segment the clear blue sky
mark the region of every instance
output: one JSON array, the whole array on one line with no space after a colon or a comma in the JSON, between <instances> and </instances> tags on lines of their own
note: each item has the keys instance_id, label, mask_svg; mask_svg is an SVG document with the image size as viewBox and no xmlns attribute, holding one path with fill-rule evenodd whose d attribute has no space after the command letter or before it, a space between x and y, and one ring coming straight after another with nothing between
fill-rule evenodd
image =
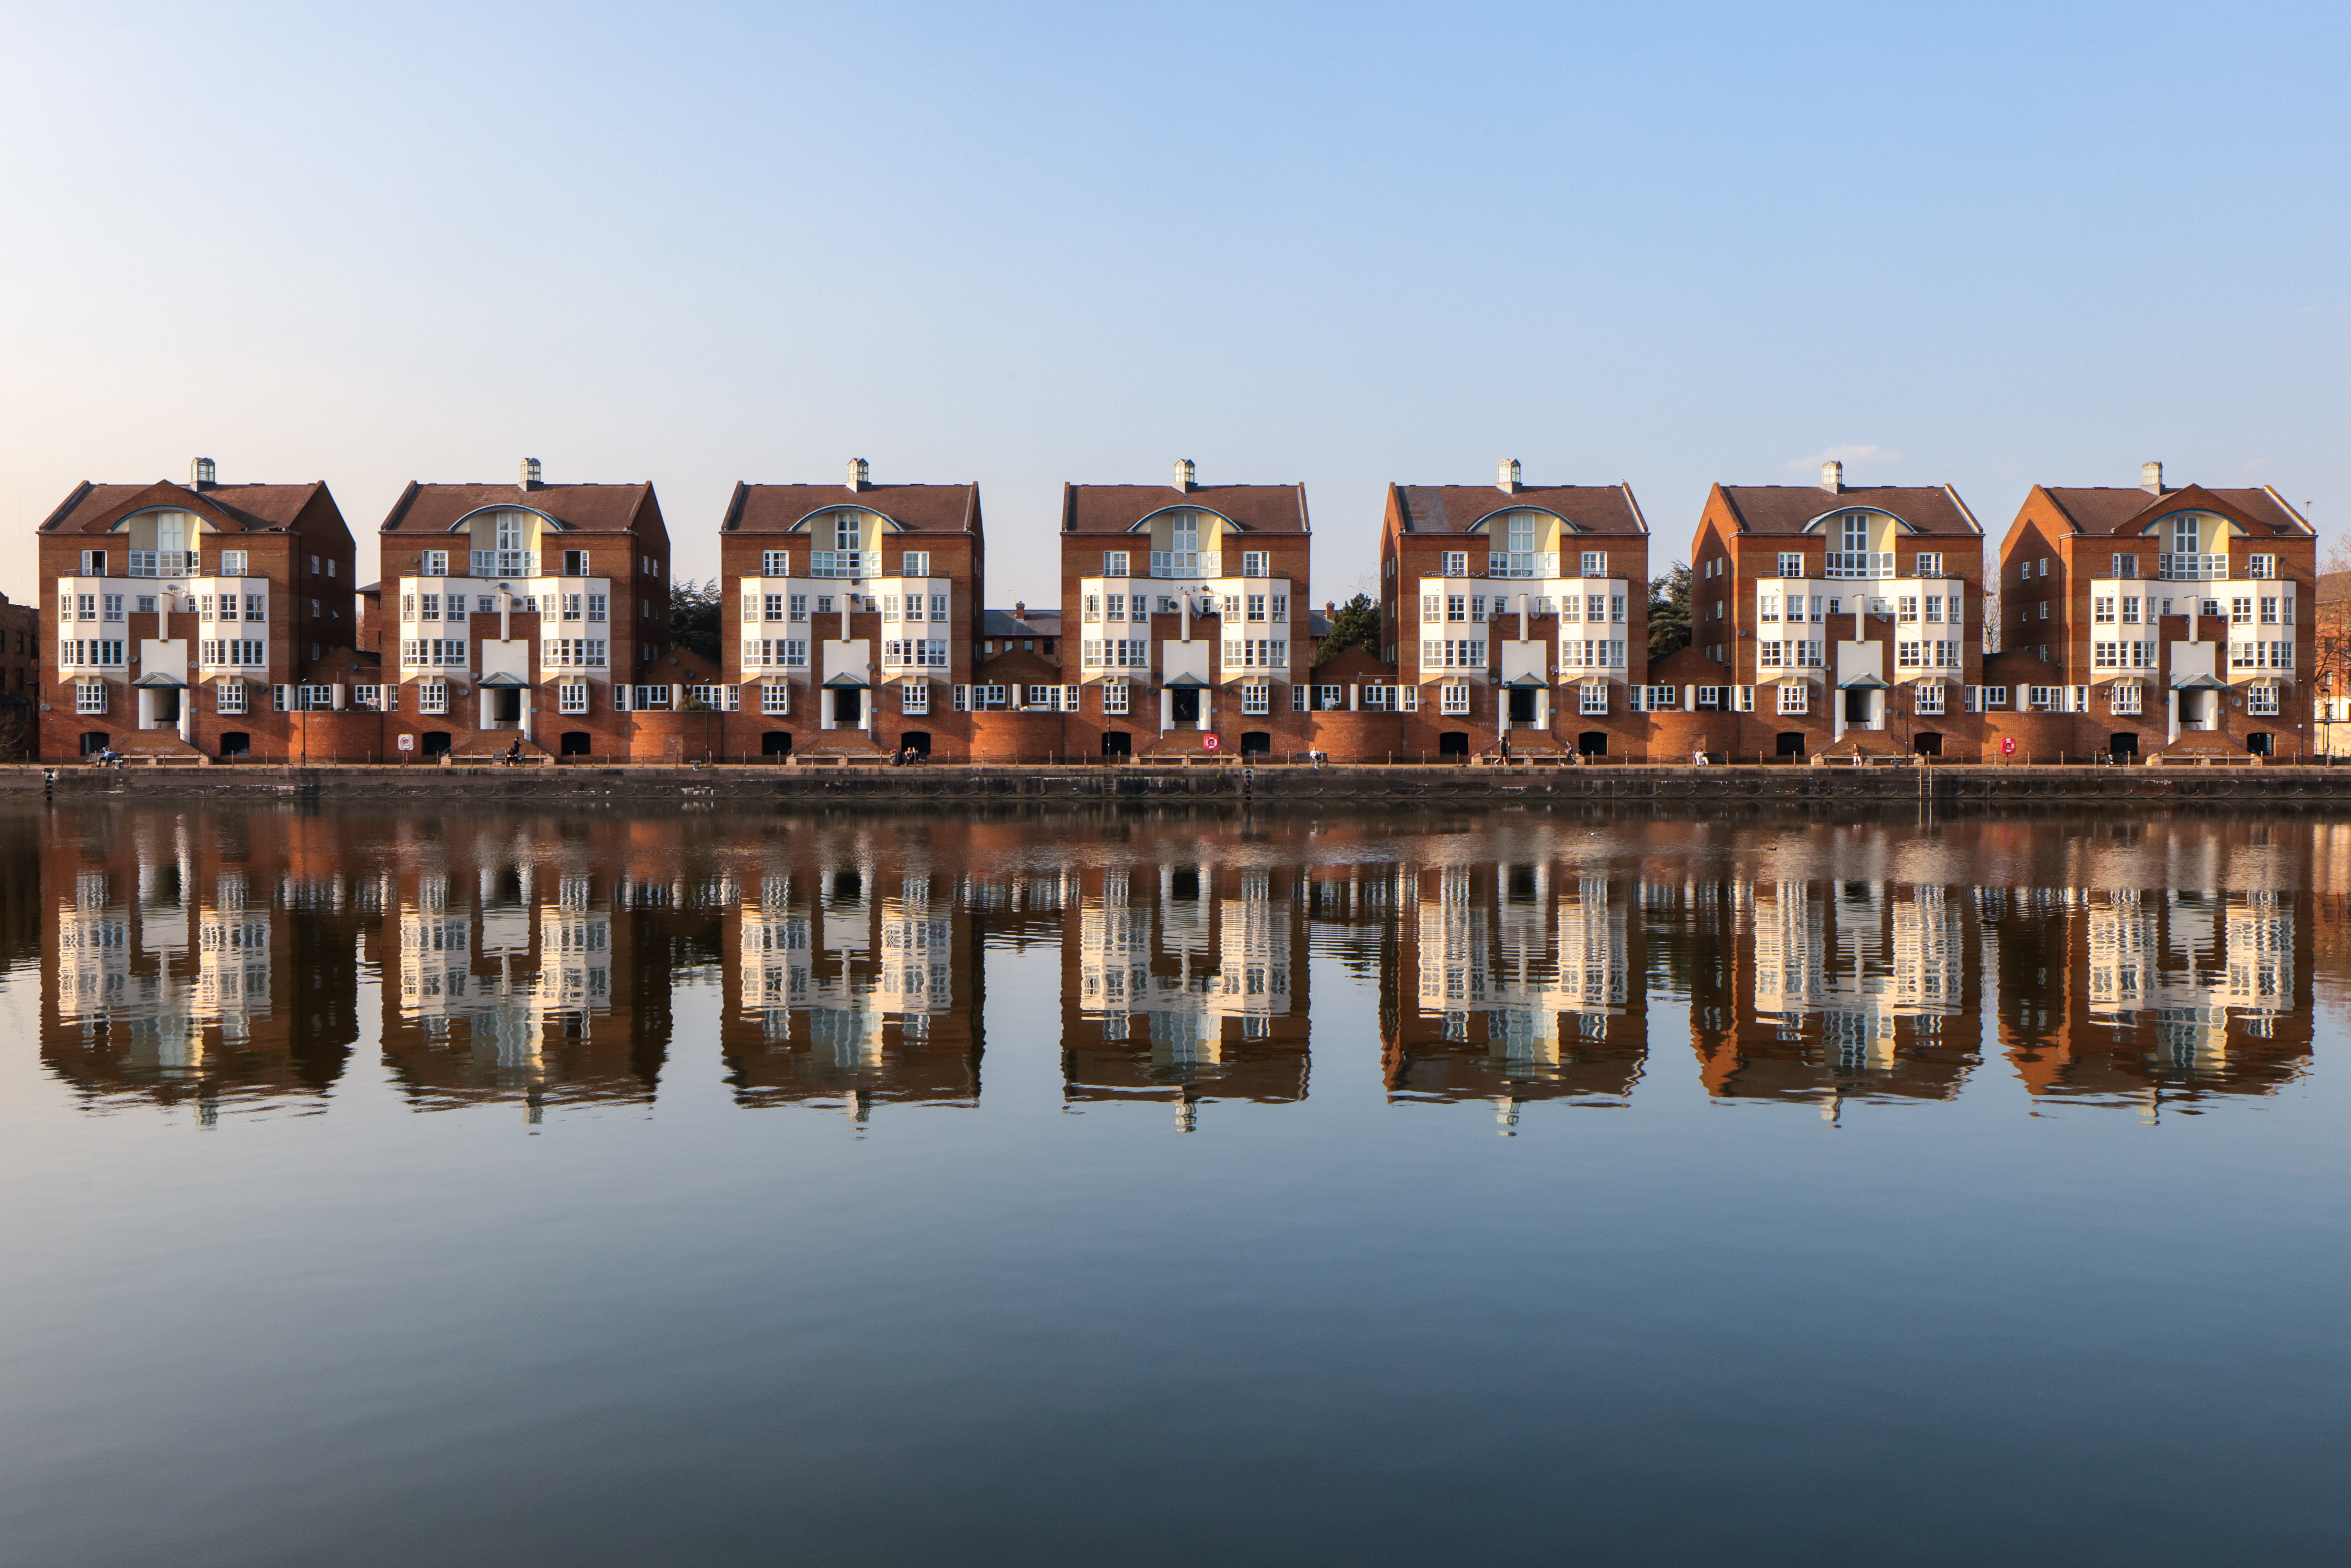
<instances>
[{"instance_id":1,"label":"clear blue sky","mask_svg":"<svg viewBox=\"0 0 2351 1568\"><path fill-rule=\"evenodd\" d=\"M107 5L19 3L0 13L0 589L32 591L31 528L76 481L183 477L192 455L216 457L224 479L329 480L370 563L375 527L404 480L508 479L529 454L555 478L656 481L685 573L716 570L715 526L734 481L831 479L859 455L883 477L982 483L996 602L1050 598L1061 481L1164 481L1174 457L1196 458L1204 481L1306 481L1318 528L1318 598L1370 583L1384 484L1483 481L1510 455L1537 481L1633 483L1666 559L1683 554L1708 482L1799 482L1840 449L1855 479L1956 483L1996 539L2032 482L2129 485L2151 457L2175 480L2275 484L2332 536L2351 511L2345 438L2351 280L2346 247L2347 6L2314 5L946 6Z\"/></svg>"}]
</instances>

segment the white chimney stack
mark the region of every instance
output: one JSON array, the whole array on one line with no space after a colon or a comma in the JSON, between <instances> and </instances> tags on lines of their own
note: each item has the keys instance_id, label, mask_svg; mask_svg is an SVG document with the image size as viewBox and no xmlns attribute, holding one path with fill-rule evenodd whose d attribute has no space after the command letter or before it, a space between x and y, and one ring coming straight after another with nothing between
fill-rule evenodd
<instances>
[{"instance_id":1,"label":"white chimney stack","mask_svg":"<svg viewBox=\"0 0 2351 1568\"><path fill-rule=\"evenodd\" d=\"M2141 469L2140 487L2150 494L2160 496L2164 490L2161 462L2148 462L2142 465Z\"/></svg>"},{"instance_id":2,"label":"white chimney stack","mask_svg":"<svg viewBox=\"0 0 2351 1568\"><path fill-rule=\"evenodd\" d=\"M862 491L870 485L870 469L867 461L862 458L852 458L847 465L846 486L853 491Z\"/></svg>"},{"instance_id":3,"label":"white chimney stack","mask_svg":"<svg viewBox=\"0 0 2351 1568\"><path fill-rule=\"evenodd\" d=\"M1516 494L1521 487L1521 465L1518 459L1507 459L1498 465L1498 488L1505 494Z\"/></svg>"},{"instance_id":4,"label":"white chimney stack","mask_svg":"<svg viewBox=\"0 0 2351 1568\"><path fill-rule=\"evenodd\" d=\"M1177 459L1174 465L1174 487L1187 492L1193 489L1196 483L1196 467L1192 459Z\"/></svg>"},{"instance_id":5,"label":"white chimney stack","mask_svg":"<svg viewBox=\"0 0 2351 1568\"><path fill-rule=\"evenodd\" d=\"M540 487L542 483L542 467L539 460L534 457L526 457L520 464L520 484L525 490L534 490Z\"/></svg>"},{"instance_id":6,"label":"white chimney stack","mask_svg":"<svg viewBox=\"0 0 2351 1568\"><path fill-rule=\"evenodd\" d=\"M203 490L214 486L215 483L215 465L214 460L208 457L195 457L192 463L192 483L194 489Z\"/></svg>"},{"instance_id":7,"label":"white chimney stack","mask_svg":"<svg viewBox=\"0 0 2351 1568\"><path fill-rule=\"evenodd\" d=\"M1823 489L1831 493L1841 493L1844 487L1842 464L1839 460L1830 460L1823 464L1820 475L1820 485Z\"/></svg>"}]
</instances>

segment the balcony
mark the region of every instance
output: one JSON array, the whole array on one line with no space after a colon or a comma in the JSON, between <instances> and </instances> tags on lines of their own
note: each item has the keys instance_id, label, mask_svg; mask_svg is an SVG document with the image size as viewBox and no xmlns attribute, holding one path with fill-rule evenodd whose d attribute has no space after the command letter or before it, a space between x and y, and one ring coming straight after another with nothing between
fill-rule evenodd
<instances>
[{"instance_id":1,"label":"balcony","mask_svg":"<svg viewBox=\"0 0 2351 1568\"><path fill-rule=\"evenodd\" d=\"M810 552L810 576L818 579L855 580L866 575L863 552L857 550L815 550Z\"/></svg>"},{"instance_id":2,"label":"balcony","mask_svg":"<svg viewBox=\"0 0 2351 1568\"><path fill-rule=\"evenodd\" d=\"M1829 579L1857 580L1894 579L1896 575L1894 552L1832 551L1825 555L1824 577Z\"/></svg>"},{"instance_id":3,"label":"balcony","mask_svg":"<svg viewBox=\"0 0 2351 1568\"><path fill-rule=\"evenodd\" d=\"M2158 555L2158 573L2161 580L2178 581L2227 580L2230 577L2229 558L2226 554L2168 553Z\"/></svg>"},{"instance_id":4,"label":"balcony","mask_svg":"<svg viewBox=\"0 0 2351 1568\"><path fill-rule=\"evenodd\" d=\"M1496 579L1533 580L1548 580L1559 577L1559 556L1557 552L1494 552L1489 555L1489 577Z\"/></svg>"},{"instance_id":5,"label":"balcony","mask_svg":"<svg viewBox=\"0 0 2351 1568\"><path fill-rule=\"evenodd\" d=\"M477 578L513 577L536 577L538 573L538 558L536 552L518 550L471 550L471 576Z\"/></svg>"},{"instance_id":6,"label":"balcony","mask_svg":"<svg viewBox=\"0 0 2351 1568\"><path fill-rule=\"evenodd\" d=\"M1185 552L1154 550L1150 552L1150 576L1155 579L1172 580L1208 579L1222 577L1221 551Z\"/></svg>"},{"instance_id":7,"label":"balcony","mask_svg":"<svg viewBox=\"0 0 2351 1568\"><path fill-rule=\"evenodd\" d=\"M135 578L177 577L197 573L197 551L136 551L129 552L129 575Z\"/></svg>"}]
</instances>

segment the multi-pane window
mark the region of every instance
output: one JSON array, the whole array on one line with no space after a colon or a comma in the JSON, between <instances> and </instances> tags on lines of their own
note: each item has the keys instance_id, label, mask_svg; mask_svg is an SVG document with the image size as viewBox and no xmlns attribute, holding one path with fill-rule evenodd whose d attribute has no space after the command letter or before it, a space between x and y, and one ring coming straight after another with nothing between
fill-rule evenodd
<instances>
[{"instance_id":1,"label":"multi-pane window","mask_svg":"<svg viewBox=\"0 0 2351 1568\"><path fill-rule=\"evenodd\" d=\"M1123 579L1131 576L1130 564L1131 559L1130 552L1121 550L1104 551L1102 559L1102 577L1112 579Z\"/></svg>"},{"instance_id":2,"label":"multi-pane window","mask_svg":"<svg viewBox=\"0 0 2351 1568\"><path fill-rule=\"evenodd\" d=\"M2137 575L2138 556L2135 553L2117 553L2112 556L2112 570L2110 575L2117 580L2134 580Z\"/></svg>"},{"instance_id":3,"label":"multi-pane window","mask_svg":"<svg viewBox=\"0 0 2351 1568\"><path fill-rule=\"evenodd\" d=\"M2116 617L2116 601L2113 597L2099 596L2093 599L2093 619L2095 623L2104 624L2115 622Z\"/></svg>"},{"instance_id":4,"label":"multi-pane window","mask_svg":"<svg viewBox=\"0 0 2351 1568\"><path fill-rule=\"evenodd\" d=\"M557 685L558 712L564 716L580 716L590 712L590 686L586 682L566 681Z\"/></svg>"},{"instance_id":5,"label":"multi-pane window","mask_svg":"<svg viewBox=\"0 0 2351 1568\"><path fill-rule=\"evenodd\" d=\"M1561 668L1574 670L1595 669L1615 669L1625 667L1625 641L1615 639L1563 639L1560 645L1559 664Z\"/></svg>"},{"instance_id":6,"label":"multi-pane window","mask_svg":"<svg viewBox=\"0 0 2351 1568\"><path fill-rule=\"evenodd\" d=\"M1423 669L1485 669L1487 663L1487 643L1482 639L1427 639L1421 643Z\"/></svg>"},{"instance_id":7,"label":"multi-pane window","mask_svg":"<svg viewBox=\"0 0 2351 1568\"><path fill-rule=\"evenodd\" d=\"M2253 621L2253 599L2250 596L2231 597L2230 617L2231 624L2252 624Z\"/></svg>"},{"instance_id":8,"label":"multi-pane window","mask_svg":"<svg viewBox=\"0 0 2351 1568\"><path fill-rule=\"evenodd\" d=\"M1449 716L1465 716L1470 712L1470 688L1466 685L1455 683L1443 685L1440 689L1440 714Z\"/></svg>"},{"instance_id":9,"label":"multi-pane window","mask_svg":"<svg viewBox=\"0 0 2351 1568\"><path fill-rule=\"evenodd\" d=\"M1468 555L1466 551L1442 551L1441 575L1447 578L1467 577Z\"/></svg>"},{"instance_id":10,"label":"multi-pane window","mask_svg":"<svg viewBox=\"0 0 2351 1568\"><path fill-rule=\"evenodd\" d=\"M2120 601L2121 622L2127 624L2140 624L2142 620L2141 610L2143 600L2137 596L2123 596Z\"/></svg>"},{"instance_id":11,"label":"multi-pane window","mask_svg":"<svg viewBox=\"0 0 2351 1568\"><path fill-rule=\"evenodd\" d=\"M747 668L805 668L809 661L807 639L745 639L743 645L742 667Z\"/></svg>"},{"instance_id":12,"label":"multi-pane window","mask_svg":"<svg viewBox=\"0 0 2351 1568\"><path fill-rule=\"evenodd\" d=\"M1896 622L1917 623L1919 618L1918 601L1916 596L1904 595L1896 597Z\"/></svg>"},{"instance_id":13,"label":"multi-pane window","mask_svg":"<svg viewBox=\"0 0 2351 1568\"><path fill-rule=\"evenodd\" d=\"M931 712L931 683L927 681L905 681L898 686L898 712L905 714L923 715Z\"/></svg>"},{"instance_id":14,"label":"multi-pane window","mask_svg":"<svg viewBox=\"0 0 2351 1568\"><path fill-rule=\"evenodd\" d=\"M466 661L466 642L462 639L403 639L402 657L403 664L413 667L465 667Z\"/></svg>"},{"instance_id":15,"label":"multi-pane window","mask_svg":"<svg viewBox=\"0 0 2351 1568\"><path fill-rule=\"evenodd\" d=\"M589 622L594 622L609 621L608 610L609 595L592 592L587 595L586 617Z\"/></svg>"},{"instance_id":16,"label":"multi-pane window","mask_svg":"<svg viewBox=\"0 0 2351 1568\"><path fill-rule=\"evenodd\" d=\"M1089 639L1081 641L1081 664L1088 668L1120 669L1146 669L1149 663L1149 643L1147 639L1117 639L1097 640Z\"/></svg>"},{"instance_id":17,"label":"multi-pane window","mask_svg":"<svg viewBox=\"0 0 2351 1568\"><path fill-rule=\"evenodd\" d=\"M1930 716L1940 715L1945 712L1946 687L1938 683L1926 683L1916 686L1913 691L1915 714Z\"/></svg>"},{"instance_id":18,"label":"multi-pane window","mask_svg":"<svg viewBox=\"0 0 2351 1568\"><path fill-rule=\"evenodd\" d=\"M228 680L214 684L215 711L218 715L241 716L247 712L246 685L242 681Z\"/></svg>"},{"instance_id":19,"label":"multi-pane window","mask_svg":"<svg viewBox=\"0 0 2351 1568\"><path fill-rule=\"evenodd\" d=\"M1131 687L1123 682L1109 682L1101 686L1102 710L1105 716L1124 715L1130 713Z\"/></svg>"},{"instance_id":20,"label":"multi-pane window","mask_svg":"<svg viewBox=\"0 0 2351 1568\"><path fill-rule=\"evenodd\" d=\"M421 576L439 578L448 576L448 552L444 550L426 550L422 553Z\"/></svg>"},{"instance_id":21,"label":"multi-pane window","mask_svg":"<svg viewBox=\"0 0 2351 1568\"><path fill-rule=\"evenodd\" d=\"M1916 575L1922 578L1938 578L1944 575L1944 555L1940 552L1921 551L1916 556L1914 570Z\"/></svg>"},{"instance_id":22,"label":"multi-pane window","mask_svg":"<svg viewBox=\"0 0 2351 1568\"><path fill-rule=\"evenodd\" d=\"M591 639L554 638L542 640L541 664L545 669L607 667L609 644L608 640Z\"/></svg>"},{"instance_id":23,"label":"multi-pane window","mask_svg":"<svg viewBox=\"0 0 2351 1568\"><path fill-rule=\"evenodd\" d=\"M1270 710L1270 685L1261 683L1245 683L1240 689L1243 715L1250 716L1267 715Z\"/></svg>"},{"instance_id":24,"label":"multi-pane window","mask_svg":"<svg viewBox=\"0 0 2351 1568\"><path fill-rule=\"evenodd\" d=\"M2279 599L2275 596L2265 595L2260 597L2260 623L2269 625L2279 624Z\"/></svg>"},{"instance_id":25,"label":"multi-pane window","mask_svg":"<svg viewBox=\"0 0 2351 1568\"><path fill-rule=\"evenodd\" d=\"M1779 685L1778 712L1782 715L1802 715L1809 712L1809 683L1798 681Z\"/></svg>"},{"instance_id":26,"label":"multi-pane window","mask_svg":"<svg viewBox=\"0 0 2351 1568\"><path fill-rule=\"evenodd\" d=\"M762 551L761 563L761 576L767 578L788 578L791 575L789 552L783 550Z\"/></svg>"},{"instance_id":27,"label":"multi-pane window","mask_svg":"<svg viewBox=\"0 0 2351 1568\"><path fill-rule=\"evenodd\" d=\"M948 664L948 643L944 640L894 639L884 642L884 665L894 668L946 668Z\"/></svg>"},{"instance_id":28,"label":"multi-pane window","mask_svg":"<svg viewBox=\"0 0 2351 1568\"><path fill-rule=\"evenodd\" d=\"M589 552L583 549L566 549L561 552L561 575L568 578L581 578L590 575Z\"/></svg>"},{"instance_id":29,"label":"multi-pane window","mask_svg":"<svg viewBox=\"0 0 2351 1568\"><path fill-rule=\"evenodd\" d=\"M1722 707L1724 688L1719 685L1698 685L1694 688L1694 705L1697 708L1719 710Z\"/></svg>"},{"instance_id":30,"label":"multi-pane window","mask_svg":"<svg viewBox=\"0 0 2351 1568\"><path fill-rule=\"evenodd\" d=\"M2294 645L2291 641L2253 641L2231 643L2231 666L2239 669L2290 669L2294 667L2293 656Z\"/></svg>"},{"instance_id":31,"label":"multi-pane window","mask_svg":"<svg viewBox=\"0 0 2351 1568\"><path fill-rule=\"evenodd\" d=\"M784 682L773 682L760 685L760 713L768 716L788 715L790 710L790 685Z\"/></svg>"},{"instance_id":32,"label":"multi-pane window","mask_svg":"<svg viewBox=\"0 0 2351 1568\"><path fill-rule=\"evenodd\" d=\"M2274 579L2275 575L2276 556L2269 554L2254 554L2248 557L2247 576L2252 579L2262 580Z\"/></svg>"},{"instance_id":33,"label":"multi-pane window","mask_svg":"<svg viewBox=\"0 0 2351 1568\"><path fill-rule=\"evenodd\" d=\"M1260 551L1243 551L1242 556L1242 576L1252 578L1262 578L1269 575L1270 552Z\"/></svg>"},{"instance_id":34,"label":"multi-pane window","mask_svg":"<svg viewBox=\"0 0 2351 1568\"><path fill-rule=\"evenodd\" d=\"M448 686L442 681L420 682L416 688L418 699L417 710L420 715L445 715L448 711Z\"/></svg>"},{"instance_id":35,"label":"multi-pane window","mask_svg":"<svg viewBox=\"0 0 2351 1568\"><path fill-rule=\"evenodd\" d=\"M1588 551L1580 553L1579 574L1586 578L1605 578L1608 574L1606 552Z\"/></svg>"},{"instance_id":36,"label":"multi-pane window","mask_svg":"<svg viewBox=\"0 0 2351 1568\"><path fill-rule=\"evenodd\" d=\"M2246 695L2246 710L2249 715L2269 716L2277 715L2280 710L2278 689L2275 685L2256 685L2248 688Z\"/></svg>"},{"instance_id":37,"label":"multi-pane window","mask_svg":"<svg viewBox=\"0 0 2351 1568\"><path fill-rule=\"evenodd\" d=\"M2142 689L2137 683L2124 682L2109 686L2110 711L2116 715L2139 715L2142 711Z\"/></svg>"},{"instance_id":38,"label":"multi-pane window","mask_svg":"<svg viewBox=\"0 0 2351 1568\"><path fill-rule=\"evenodd\" d=\"M1247 619L1251 622L1262 622L1266 621L1267 595L1259 593L1246 595Z\"/></svg>"},{"instance_id":39,"label":"multi-pane window","mask_svg":"<svg viewBox=\"0 0 2351 1568\"><path fill-rule=\"evenodd\" d=\"M108 710L108 686L103 681L89 680L78 683L76 686L76 711L78 715L105 714Z\"/></svg>"},{"instance_id":40,"label":"multi-pane window","mask_svg":"<svg viewBox=\"0 0 2351 1568\"><path fill-rule=\"evenodd\" d=\"M1223 667L1228 670L1248 668L1285 668L1287 664L1287 644L1284 639L1228 639L1223 642Z\"/></svg>"},{"instance_id":41,"label":"multi-pane window","mask_svg":"<svg viewBox=\"0 0 2351 1568\"><path fill-rule=\"evenodd\" d=\"M1605 684L1594 682L1579 685L1579 714L1586 716L1606 715L1609 710L1609 688Z\"/></svg>"},{"instance_id":42,"label":"multi-pane window","mask_svg":"<svg viewBox=\"0 0 2351 1568\"><path fill-rule=\"evenodd\" d=\"M1805 575L1802 552L1779 552L1777 576L1783 579L1802 579Z\"/></svg>"},{"instance_id":43,"label":"multi-pane window","mask_svg":"<svg viewBox=\"0 0 2351 1568\"><path fill-rule=\"evenodd\" d=\"M249 552L243 550L230 550L223 549L220 558L220 575L226 577L240 577L246 574Z\"/></svg>"}]
</instances>

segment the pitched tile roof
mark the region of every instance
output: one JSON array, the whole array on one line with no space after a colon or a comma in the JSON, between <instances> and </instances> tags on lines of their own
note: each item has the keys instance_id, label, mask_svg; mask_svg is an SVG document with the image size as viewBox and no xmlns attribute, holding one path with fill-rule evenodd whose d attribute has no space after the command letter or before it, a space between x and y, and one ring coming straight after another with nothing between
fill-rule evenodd
<instances>
[{"instance_id":1,"label":"pitched tile roof","mask_svg":"<svg viewBox=\"0 0 2351 1568\"><path fill-rule=\"evenodd\" d=\"M1183 491L1167 485L1089 485L1065 484L1061 531L1065 534L1123 534L1149 516L1173 507L1188 507L1217 513L1248 531L1293 534L1311 532L1303 485L1268 485L1194 486Z\"/></svg>"},{"instance_id":2,"label":"pitched tile roof","mask_svg":"<svg viewBox=\"0 0 2351 1568\"><path fill-rule=\"evenodd\" d=\"M877 512L907 531L979 533L982 528L977 484L917 485L869 484L854 490L844 485L760 485L737 483L721 526L727 532L779 533L792 529L814 513L853 507Z\"/></svg>"},{"instance_id":3,"label":"pitched tile roof","mask_svg":"<svg viewBox=\"0 0 2351 1568\"><path fill-rule=\"evenodd\" d=\"M1659 684L1721 685L1729 683L1730 673L1726 666L1706 656L1694 644L1687 646L1648 665L1649 677Z\"/></svg>"},{"instance_id":4,"label":"pitched tile roof","mask_svg":"<svg viewBox=\"0 0 2351 1568\"><path fill-rule=\"evenodd\" d=\"M980 635L985 638L1055 637L1059 635L1062 613L1058 610L1030 610L1023 616L1016 616L1007 610L983 610L981 617Z\"/></svg>"},{"instance_id":5,"label":"pitched tile roof","mask_svg":"<svg viewBox=\"0 0 2351 1568\"><path fill-rule=\"evenodd\" d=\"M323 482L285 485L249 484L209 486L201 491L166 481L144 485L99 485L84 482L40 525L39 533L102 532L129 512L152 507L176 507L210 517L215 524L247 532L283 528L294 523L311 501L326 488Z\"/></svg>"},{"instance_id":6,"label":"pitched tile roof","mask_svg":"<svg viewBox=\"0 0 2351 1568\"><path fill-rule=\"evenodd\" d=\"M1792 536L1802 533L1815 521L1830 514L1868 507L1892 514L1920 534L1981 537L1982 528L1951 486L1848 486L1834 493L1816 486L1717 486L1744 533Z\"/></svg>"},{"instance_id":7,"label":"pitched tile roof","mask_svg":"<svg viewBox=\"0 0 2351 1568\"><path fill-rule=\"evenodd\" d=\"M2306 536L2313 532L2308 524L2271 488L2211 488L2190 486L2165 490L2160 496L2140 487L2041 487L2080 533L2101 535L2136 533L2165 512L2197 504L2197 497L2210 497L2281 536Z\"/></svg>"},{"instance_id":8,"label":"pitched tile roof","mask_svg":"<svg viewBox=\"0 0 2351 1568\"><path fill-rule=\"evenodd\" d=\"M1649 530L1628 486L1523 486L1512 493L1493 485L1424 486L1390 485L1391 507L1405 532L1419 534L1460 534L1492 513L1532 508L1554 511L1586 534L1646 535Z\"/></svg>"},{"instance_id":9,"label":"pitched tile roof","mask_svg":"<svg viewBox=\"0 0 2351 1568\"><path fill-rule=\"evenodd\" d=\"M659 511L650 482L625 484L545 484L527 488L517 484L424 484L412 482L395 503L380 530L385 534L422 535L444 533L467 514L490 507L523 507L549 516L569 530L607 533L631 531L643 518L659 526Z\"/></svg>"}]
</instances>

